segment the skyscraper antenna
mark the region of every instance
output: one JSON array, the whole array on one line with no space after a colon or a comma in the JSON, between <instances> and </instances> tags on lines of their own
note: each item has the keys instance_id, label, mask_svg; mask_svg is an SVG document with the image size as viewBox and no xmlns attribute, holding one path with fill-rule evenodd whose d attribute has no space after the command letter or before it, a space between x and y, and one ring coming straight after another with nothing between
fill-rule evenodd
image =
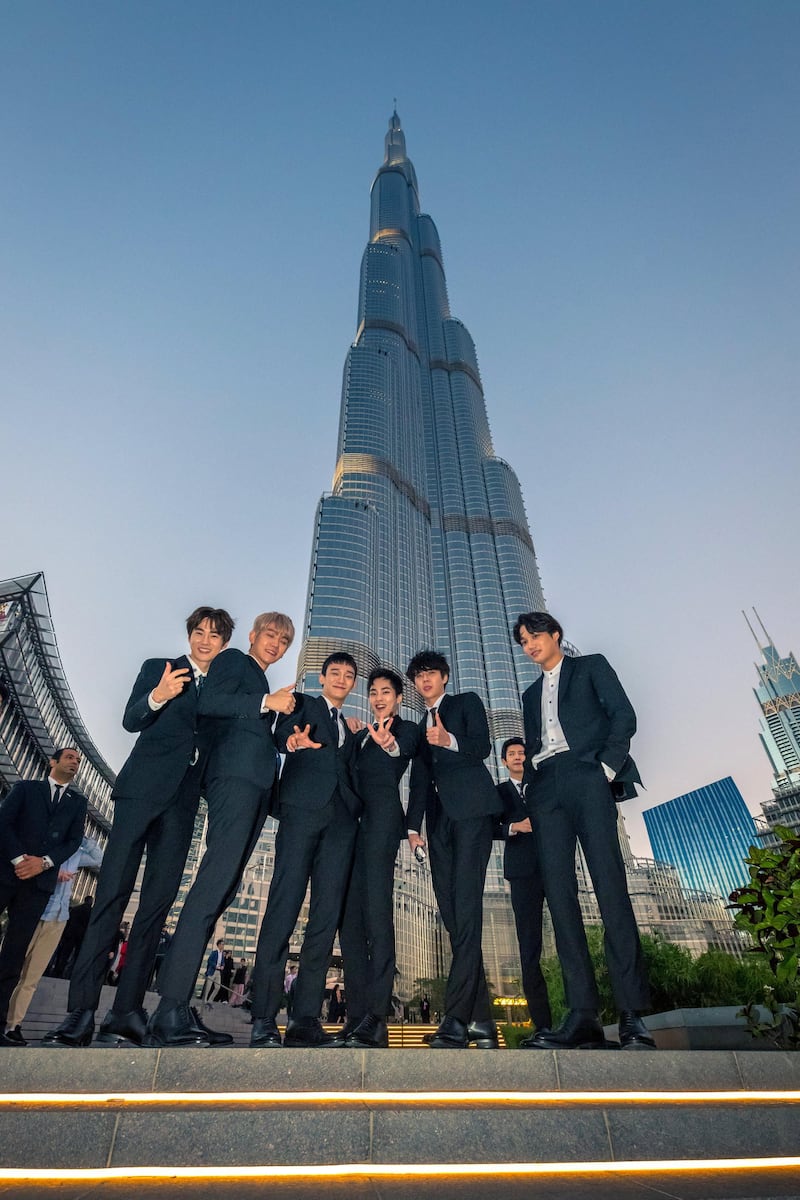
<instances>
[{"instance_id":1,"label":"skyscraper antenna","mask_svg":"<svg viewBox=\"0 0 800 1200\"><path fill-rule=\"evenodd\" d=\"M758 647L759 651L761 650L761 645L753 627L748 617L746 612L742 609L742 614L751 633Z\"/></svg>"}]
</instances>

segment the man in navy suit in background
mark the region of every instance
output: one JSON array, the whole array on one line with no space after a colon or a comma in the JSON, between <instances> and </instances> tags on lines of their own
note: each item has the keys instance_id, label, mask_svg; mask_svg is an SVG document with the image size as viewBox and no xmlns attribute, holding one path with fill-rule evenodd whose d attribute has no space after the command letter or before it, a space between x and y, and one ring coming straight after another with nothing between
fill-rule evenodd
<instances>
[{"instance_id":1,"label":"man in navy suit in background","mask_svg":"<svg viewBox=\"0 0 800 1200\"><path fill-rule=\"evenodd\" d=\"M0 1046L12 1047L19 1044L6 1036L6 1025L10 998L19 980L28 947L49 898L56 886L59 867L80 847L87 807L86 797L71 785L82 761L80 754L73 746L57 750L50 760L49 778L41 781L21 781L15 784L0 806L0 912L7 911L8 923L0 955Z\"/></svg>"},{"instance_id":2,"label":"man in navy suit in background","mask_svg":"<svg viewBox=\"0 0 800 1200\"><path fill-rule=\"evenodd\" d=\"M558 1030L538 1030L531 1041L532 1048L598 1048L606 1045L599 1017L599 997L580 911L575 868L576 842L580 843L591 877L604 927L606 961L619 1014L619 1039L623 1049L653 1049L655 1044L639 1014L649 1007L649 992L638 931L630 900L618 834L616 800L633 797L640 775L628 752L637 717L617 676L602 654L565 658L562 649L563 629L548 612L520 614L512 635L543 674L522 696L527 758L525 773L526 795L539 848L546 896L553 923L569 1011Z\"/></svg>"},{"instance_id":3,"label":"man in navy suit in background","mask_svg":"<svg viewBox=\"0 0 800 1200\"><path fill-rule=\"evenodd\" d=\"M537 1029L549 1028L552 1019L546 983L540 965L542 946L542 932L544 889L536 838L532 828L531 817L524 794L525 743L521 737L511 737L504 742L501 753L502 761L509 774L509 779L496 786L503 805L503 812L498 822L500 835L505 842L504 877L509 881L522 971L522 984L532 1022ZM520 1045L528 1049L532 1038L526 1038Z\"/></svg>"},{"instance_id":4,"label":"man in navy suit in background","mask_svg":"<svg viewBox=\"0 0 800 1200\"><path fill-rule=\"evenodd\" d=\"M208 746L198 726L198 702L210 665L230 639L235 624L226 610L200 606L186 620L190 652L172 659L154 658L144 662L124 711L123 727L139 736L113 787L114 819L99 878L91 920L70 979L67 1016L57 1028L45 1034L41 1045L67 1048L89 1045L94 1033L94 1018L108 967L108 957L136 879L145 849L147 856L138 907L130 933L124 971L120 975L113 1006L102 1022L98 1037L99 1045L143 1044L147 1018L142 1006L166 915L177 894L194 827Z\"/></svg>"}]
</instances>

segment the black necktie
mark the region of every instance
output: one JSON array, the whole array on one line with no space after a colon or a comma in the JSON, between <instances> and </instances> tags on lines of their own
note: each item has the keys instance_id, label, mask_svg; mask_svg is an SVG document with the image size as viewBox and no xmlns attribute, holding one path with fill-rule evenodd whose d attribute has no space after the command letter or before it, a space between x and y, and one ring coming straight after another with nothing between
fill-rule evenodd
<instances>
[{"instance_id":1,"label":"black necktie","mask_svg":"<svg viewBox=\"0 0 800 1200\"><path fill-rule=\"evenodd\" d=\"M55 785L53 793L51 797L51 811L55 812L58 806L63 785Z\"/></svg>"},{"instance_id":2,"label":"black necktie","mask_svg":"<svg viewBox=\"0 0 800 1200\"><path fill-rule=\"evenodd\" d=\"M430 727L435 726L436 722L436 715L438 706L434 706L428 710L430 719Z\"/></svg>"},{"instance_id":3,"label":"black necktie","mask_svg":"<svg viewBox=\"0 0 800 1200\"><path fill-rule=\"evenodd\" d=\"M336 745L338 749L340 745L340 715L339 711L336 707L332 706L330 710L331 717L335 732Z\"/></svg>"},{"instance_id":4,"label":"black necktie","mask_svg":"<svg viewBox=\"0 0 800 1200\"><path fill-rule=\"evenodd\" d=\"M196 678L196 687L198 698L201 693L205 684L206 679L205 675L199 673Z\"/></svg>"}]
</instances>

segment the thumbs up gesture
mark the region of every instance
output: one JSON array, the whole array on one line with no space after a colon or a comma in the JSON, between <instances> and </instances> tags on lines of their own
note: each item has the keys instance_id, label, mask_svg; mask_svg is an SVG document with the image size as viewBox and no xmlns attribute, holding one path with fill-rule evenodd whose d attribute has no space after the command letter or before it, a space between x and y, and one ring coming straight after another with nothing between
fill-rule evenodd
<instances>
[{"instance_id":1,"label":"thumbs up gesture","mask_svg":"<svg viewBox=\"0 0 800 1200\"><path fill-rule=\"evenodd\" d=\"M449 733L442 723L438 710L435 715L435 723L427 729L426 734L429 744L443 748L449 747L451 743L451 737Z\"/></svg>"}]
</instances>

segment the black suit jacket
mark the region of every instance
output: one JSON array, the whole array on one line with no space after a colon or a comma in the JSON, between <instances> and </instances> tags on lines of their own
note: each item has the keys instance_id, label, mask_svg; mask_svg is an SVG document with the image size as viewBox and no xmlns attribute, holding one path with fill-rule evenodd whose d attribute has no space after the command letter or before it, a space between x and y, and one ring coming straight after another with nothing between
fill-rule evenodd
<instances>
[{"instance_id":1,"label":"black suit jacket","mask_svg":"<svg viewBox=\"0 0 800 1200\"><path fill-rule=\"evenodd\" d=\"M509 825L530 818L531 814L524 799L520 796L516 786L512 781L508 780L497 785L497 792L504 809L498 818L495 829L496 836L505 842L504 865L504 878L510 879L540 875L535 834L517 832L509 837Z\"/></svg>"},{"instance_id":2,"label":"black suit jacket","mask_svg":"<svg viewBox=\"0 0 800 1200\"><path fill-rule=\"evenodd\" d=\"M62 794L56 811L51 811L49 782L45 781L22 781L15 784L0 806L0 878L5 884L18 882L11 860L23 854L39 856L49 855L55 866L32 878L35 886L51 893L57 884L58 867L80 847L87 807L87 798L70 784Z\"/></svg>"},{"instance_id":3,"label":"black suit jacket","mask_svg":"<svg viewBox=\"0 0 800 1200\"><path fill-rule=\"evenodd\" d=\"M275 716L271 711L261 715L261 702L270 689L264 672L253 657L236 649L222 651L212 662L199 701L201 731L209 737L210 745L206 775L209 779L219 776L244 778L266 790L273 784L277 765L277 754L272 727Z\"/></svg>"},{"instance_id":4,"label":"black suit jacket","mask_svg":"<svg viewBox=\"0 0 800 1200\"><path fill-rule=\"evenodd\" d=\"M444 728L458 740L458 751L431 746L426 737L427 713L419 724L419 750L412 763L407 828L419 831L425 813L429 833L438 813L437 800L452 821L473 818L499 813L501 806L494 782L484 762L492 751L487 716L482 702L476 693L466 692L451 696L445 694L439 706L439 717Z\"/></svg>"},{"instance_id":5,"label":"black suit jacket","mask_svg":"<svg viewBox=\"0 0 800 1200\"><path fill-rule=\"evenodd\" d=\"M641 782L639 772L629 754L630 741L636 729L636 717L632 706L616 674L604 656L597 654L575 658L565 656L562 661L558 692L558 717L570 750L581 760L599 764L604 763L617 773L611 787L616 800L626 799L636 795L634 784ZM535 776L529 760L541 750L541 702L543 681L541 676L523 695L523 710L526 746L525 782L529 782Z\"/></svg>"},{"instance_id":6,"label":"black suit jacket","mask_svg":"<svg viewBox=\"0 0 800 1200\"><path fill-rule=\"evenodd\" d=\"M134 797L161 805L174 795L191 765L196 749L201 760L207 748L198 728L198 699L191 664L186 654L172 659L148 659L142 665L124 712L123 725L127 731L138 733L139 737L115 780L114 798ZM149 707L148 698L161 679L168 660L175 669L188 669L189 677L184 690L155 712ZM199 793L200 768L197 773Z\"/></svg>"},{"instance_id":7,"label":"black suit jacket","mask_svg":"<svg viewBox=\"0 0 800 1200\"><path fill-rule=\"evenodd\" d=\"M366 730L356 735L356 751L352 772L354 784L363 804L362 825L368 824L372 828L382 827L397 833L398 841L405 837L405 817L399 793L399 783L419 745L419 730L416 724L394 716L390 728L397 742L400 753L394 758L374 742Z\"/></svg>"},{"instance_id":8,"label":"black suit jacket","mask_svg":"<svg viewBox=\"0 0 800 1200\"><path fill-rule=\"evenodd\" d=\"M351 769L356 747L356 738L345 725L345 740L340 749L328 705L323 697L295 693L296 706L293 713L280 716L276 723L275 738L279 751L286 754L280 782L280 805L313 811L321 809L329 803L337 787L344 803L353 816L358 816L361 809L361 801L353 786ZM322 744L320 749L308 749L288 753L286 744L296 725L303 730L306 725L310 726L311 740Z\"/></svg>"}]
</instances>

